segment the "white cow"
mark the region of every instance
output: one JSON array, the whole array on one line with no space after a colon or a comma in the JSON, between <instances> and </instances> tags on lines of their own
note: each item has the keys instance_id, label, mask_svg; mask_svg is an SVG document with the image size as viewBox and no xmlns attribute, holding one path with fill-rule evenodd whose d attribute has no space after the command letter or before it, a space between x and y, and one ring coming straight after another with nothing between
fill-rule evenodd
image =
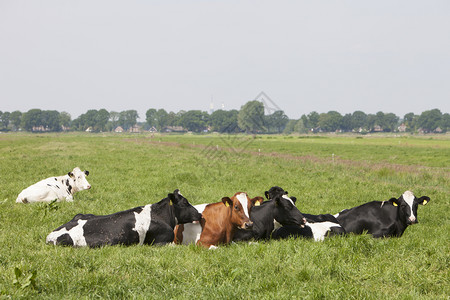
<instances>
[{"instance_id":1,"label":"white cow","mask_svg":"<svg viewBox=\"0 0 450 300\"><path fill-rule=\"evenodd\" d=\"M51 177L40 181L24 189L18 196L16 200L17 203L46 202L50 202L54 200L60 201L65 200L72 203L74 193L83 190L90 189L91 187L85 176L89 175L89 171L82 171L77 167L66 175L57 177Z\"/></svg>"}]
</instances>

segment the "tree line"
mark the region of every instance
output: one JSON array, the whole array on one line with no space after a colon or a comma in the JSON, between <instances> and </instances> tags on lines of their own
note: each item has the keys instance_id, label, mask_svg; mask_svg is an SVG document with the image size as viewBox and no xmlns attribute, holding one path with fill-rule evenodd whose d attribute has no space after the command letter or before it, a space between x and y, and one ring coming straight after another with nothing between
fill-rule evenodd
<instances>
[{"instance_id":1,"label":"tree line","mask_svg":"<svg viewBox=\"0 0 450 300\"><path fill-rule=\"evenodd\" d=\"M236 133L240 132L277 134L329 132L358 132L362 133L375 132L395 132L399 131L428 133L435 132L443 133L450 130L450 115L437 109L425 111L418 115L409 112L401 118L392 113L377 112L376 114L367 114L361 111L357 111L343 115L336 111L331 111L324 113L313 112L303 115L298 119L289 119L283 110L277 110L265 115L264 103L255 100L248 102L238 110L217 110L211 113L199 110L168 112L163 109L148 109L145 116L147 121L137 124L139 116L136 110L128 110L120 112L109 111L105 109L89 110L72 121L70 113L51 110L32 109L23 113L19 111L9 112L0 112L0 131L17 131L21 130L32 132L84 131L103 132L113 131L120 126L125 132L137 125L143 130L166 131L178 131Z\"/></svg>"}]
</instances>

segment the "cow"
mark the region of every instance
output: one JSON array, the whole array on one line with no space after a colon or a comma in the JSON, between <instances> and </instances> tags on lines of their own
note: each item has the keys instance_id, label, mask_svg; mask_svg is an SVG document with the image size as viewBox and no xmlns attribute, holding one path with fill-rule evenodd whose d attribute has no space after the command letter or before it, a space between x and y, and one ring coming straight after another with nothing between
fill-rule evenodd
<instances>
[{"instance_id":1,"label":"cow","mask_svg":"<svg viewBox=\"0 0 450 300\"><path fill-rule=\"evenodd\" d=\"M192 243L197 244L200 238L203 229L201 224L197 222L192 222L194 223L181 224L175 227L175 238L174 242L177 244L182 244L187 245ZM248 216L249 213L254 206L258 206L265 200L261 197L257 197L250 199L246 193L239 192L235 194L231 199L235 198L240 201L245 214ZM194 206L199 213L203 213L206 207L211 204L200 204ZM228 197L223 198L221 203ZM228 203L224 205L229 205ZM216 248L215 247L210 248Z\"/></svg>"},{"instance_id":2,"label":"cow","mask_svg":"<svg viewBox=\"0 0 450 300\"><path fill-rule=\"evenodd\" d=\"M238 229L234 236L233 241L247 241L252 239L257 240L265 240L270 239L275 228L284 225L292 225L300 227L304 226L306 220L295 205L295 197L288 197L285 191L278 187L272 187L270 190L265 192L265 196L269 200L262 203L261 205L253 207L250 213L250 217L253 223L253 227L252 230L246 230Z\"/></svg>"},{"instance_id":3,"label":"cow","mask_svg":"<svg viewBox=\"0 0 450 300\"><path fill-rule=\"evenodd\" d=\"M376 238L387 237L401 237L408 226L414 224L418 223L417 216L417 209L419 204L426 205L431 199L427 196L423 196L419 198L415 197L411 191L406 191L398 198L392 198L387 201L372 201L353 208L344 210L337 214L335 216L347 233L352 233L359 234L366 232Z\"/></svg>"},{"instance_id":4,"label":"cow","mask_svg":"<svg viewBox=\"0 0 450 300\"><path fill-rule=\"evenodd\" d=\"M156 203L138 207L108 215L77 214L72 220L56 229L47 236L46 243L56 245L64 245L76 247L98 247L108 245L131 245L136 244L141 245L145 244L150 245L162 245L173 242L174 236L174 228L177 223L186 223L196 221L200 221L201 216L182 194L176 189L173 193L169 193L167 197Z\"/></svg>"},{"instance_id":5,"label":"cow","mask_svg":"<svg viewBox=\"0 0 450 300\"><path fill-rule=\"evenodd\" d=\"M50 177L40 181L24 189L18 196L16 200L17 203L47 202L51 202L55 200L59 202L60 201L65 200L69 202L73 202L73 196L76 192L89 189L91 188L91 186L85 177L89 175L89 171L81 171L79 167L75 167L72 171L65 175L57 177Z\"/></svg>"},{"instance_id":6,"label":"cow","mask_svg":"<svg viewBox=\"0 0 450 300\"><path fill-rule=\"evenodd\" d=\"M282 239L290 237L301 237L312 238L316 241L322 241L327 236L339 235L345 233L345 231L341 226L335 217L330 214L325 214L315 215L302 213L305 219L305 220L301 227L297 224L281 224L284 226L278 226L272 233L272 239ZM266 192L266 197L280 194L288 198L288 192L277 186ZM297 197L290 197L295 203Z\"/></svg>"},{"instance_id":7,"label":"cow","mask_svg":"<svg viewBox=\"0 0 450 300\"><path fill-rule=\"evenodd\" d=\"M255 202L260 201L261 197L256 197L251 200L245 192L240 192L231 197L223 197L221 201L219 202L206 205L202 213L201 225L202 231L196 244L205 248L215 249L220 245L226 245L231 242L237 228L247 229L251 229L253 225L249 218L249 209Z\"/></svg>"}]
</instances>

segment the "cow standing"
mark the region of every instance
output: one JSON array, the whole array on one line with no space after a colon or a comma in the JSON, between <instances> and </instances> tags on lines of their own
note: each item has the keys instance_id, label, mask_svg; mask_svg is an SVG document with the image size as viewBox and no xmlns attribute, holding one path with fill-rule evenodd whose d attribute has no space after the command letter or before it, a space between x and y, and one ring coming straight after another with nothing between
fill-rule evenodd
<instances>
[{"instance_id":1,"label":"cow standing","mask_svg":"<svg viewBox=\"0 0 450 300\"><path fill-rule=\"evenodd\" d=\"M375 238L384 237L389 237L393 236L400 237L409 225L418 223L417 218L417 209L419 204L426 205L431 199L427 196L423 196L419 198L415 197L411 191L406 191L398 198L392 198L387 201L372 201L353 208L342 211L335 216L347 233L362 234L365 230Z\"/></svg>"},{"instance_id":2,"label":"cow standing","mask_svg":"<svg viewBox=\"0 0 450 300\"><path fill-rule=\"evenodd\" d=\"M200 220L201 216L189 202L181 194L177 188L173 193L169 193L167 198L163 199L157 203L138 207L109 215L100 216L89 214L78 214L72 220L56 229L47 236L46 243L57 245L67 245L77 247L87 246L92 247L97 247L107 245L155 244L160 245L171 243L174 239L174 228L177 223L186 223Z\"/></svg>"},{"instance_id":3,"label":"cow standing","mask_svg":"<svg viewBox=\"0 0 450 300\"><path fill-rule=\"evenodd\" d=\"M73 170L66 175L57 177L50 177L40 181L24 189L18 196L16 200L17 203L47 202L50 202L55 200L60 201L65 200L69 202L73 202L73 196L76 192L92 188L86 178L89 174L89 171L82 171L77 166Z\"/></svg>"}]
</instances>

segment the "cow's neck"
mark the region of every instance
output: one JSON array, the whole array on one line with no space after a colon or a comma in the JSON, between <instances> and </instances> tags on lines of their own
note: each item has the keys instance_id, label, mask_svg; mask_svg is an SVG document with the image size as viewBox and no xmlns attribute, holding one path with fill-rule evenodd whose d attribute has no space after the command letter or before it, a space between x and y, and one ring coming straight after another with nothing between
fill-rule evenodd
<instances>
[{"instance_id":1,"label":"cow's neck","mask_svg":"<svg viewBox=\"0 0 450 300\"><path fill-rule=\"evenodd\" d=\"M173 204L171 204L170 198L166 198L152 205L152 211L156 213L171 226L171 228L175 228L176 224L176 218L175 216Z\"/></svg>"},{"instance_id":2,"label":"cow's neck","mask_svg":"<svg viewBox=\"0 0 450 300\"><path fill-rule=\"evenodd\" d=\"M408 226L407 221L407 217L402 214L401 211L400 207L395 207L397 210L397 216L395 224L396 224L396 235L401 236L404 232Z\"/></svg>"}]
</instances>

